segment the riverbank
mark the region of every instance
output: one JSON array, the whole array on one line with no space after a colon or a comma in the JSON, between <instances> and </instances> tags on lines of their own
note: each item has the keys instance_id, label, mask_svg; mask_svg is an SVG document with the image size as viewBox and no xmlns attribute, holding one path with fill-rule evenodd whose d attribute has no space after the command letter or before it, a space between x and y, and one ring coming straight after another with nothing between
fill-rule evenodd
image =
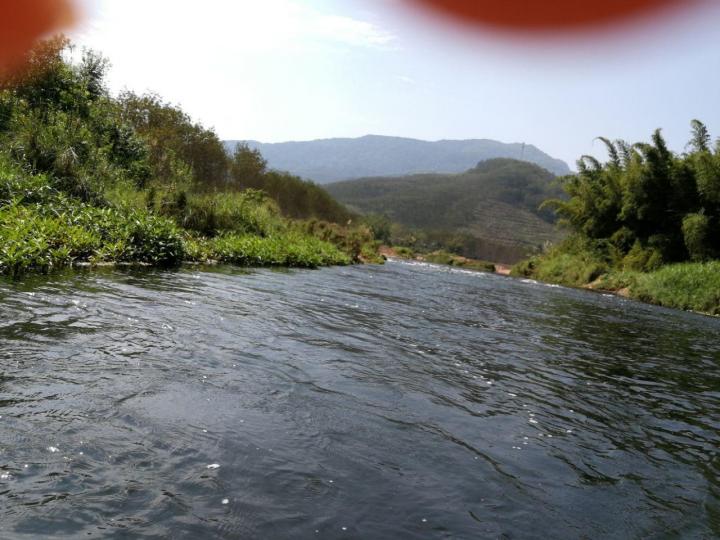
<instances>
[{"instance_id":1,"label":"riverbank","mask_svg":"<svg viewBox=\"0 0 720 540\"><path fill-rule=\"evenodd\" d=\"M656 270L648 272L612 269L587 253L552 252L543 256L535 257L517 264L512 268L511 275L565 286L606 292L656 305L714 316L720 316L720 261L670 264L662 266Z\"/></svg>"},{"instance_id":2,"label":"riverbank","mask_svg":"<svg viewBox=\"0 0 720 540\"><path fill-rule=\"evenodd\" d=\"M42 175L28 175L16 167L0 163L0 273L16 276L27 273L44 273L76 265L137 264L159 267L177 266L183 262L216 262L250 266L313 267L356 263L364 253L371 258L373 245L366 231L292 221L284 218L273 201L260 192L220 193L211 197L189 198L182 209L164 208L162 214L132 204L134 192L130 189L116 202L106 200L90 204L69 196L56 188L54 180Z\"/></svg>"},{"instance_id":3,"label":"riverbank","mask_svg":"<svg viewBox=\"0 0 720 540\"><path fill-rule=\"evenodd\" d=\"M186 262L207 263L212 261L246 266L311 267L348 264L378 259L372 231L318 186L291 175L270 170L261 154L241 145L230 156L215 132L193 121L184 111L154 95L110 94L105 87L106 60L89 50L77 64L68 61L71 44L60 37L36 45L17 77L0 76L0 274L45 273L66 267L120 264L172 267Z\"/></svg>"},{"instance_id":4,"label":"riverbank","mask_svg":"<svg viewBox=\"0 0 720 540\"><path fill-rule=\"evenodd\" d=\"M465 269L502 274L507 275L510 269L505 265L465 257L440 250L428 253L418 253L406 247L392 246L382 245L378 249L379 254L384 257L388 257L451 266Z\"/></svg>"}]
</instances>

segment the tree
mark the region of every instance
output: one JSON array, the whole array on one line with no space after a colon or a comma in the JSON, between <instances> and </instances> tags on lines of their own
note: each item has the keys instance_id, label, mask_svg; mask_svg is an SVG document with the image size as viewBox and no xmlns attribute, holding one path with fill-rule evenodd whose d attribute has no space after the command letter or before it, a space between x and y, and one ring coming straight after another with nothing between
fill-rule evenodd
<instances>
[{"instance_id":1,"label":"tree","mask_svg":"<svg viewBox=\"0 0 720 540\"><path fill-rule=\"evenodd\" d=\"M261 178L267 171L267 162L257 149L252 149L245 143L240 143L236 147L233 153L231 163L231 178L239 185L245 187L257 187L258 183Z\"/></svg>"},{"instance_id":2,"label":"tree","mask_svg":"<svg viewBox=\"0 0 720 540\"><path fill-rule=\"evenodd\" d=\"M155 94L138 95L131 92L124 92L118 99L122 117L143 138L149 149L149 156L154 178L161 183L171 183L184 180L184 176L188 171L196 188L201 189L225 184L228 178L229 160L221 142L213 130L205 128L200 124L194 123L188 115L178 107L165 102Z\"/></svg>"},{"instance_id":3,"label":"tree","mask_svg":"<svg viewBox=\"0 0 720 540\"><path fill-rule=\"evenodd\" d=\"M720 235L714 234L720 221L720 143L715 151L710 150L710 135L705 125L695 119L691 126L690 153L679 156L669 151L659 129L652 134L651 143L632 144L600 138L608 149L609 161L603 164L591 157L584 156L578 163L578 173L566 179L564 185L569 200L551 200L546 202L561 218L561 223L574 231L575 235L606 253L609 258L627 259L633 267L655 265L660 261L701 260L716 256L720 251ZM608 246L615 250L609 253Z\"/></svg>"}]
</instances>

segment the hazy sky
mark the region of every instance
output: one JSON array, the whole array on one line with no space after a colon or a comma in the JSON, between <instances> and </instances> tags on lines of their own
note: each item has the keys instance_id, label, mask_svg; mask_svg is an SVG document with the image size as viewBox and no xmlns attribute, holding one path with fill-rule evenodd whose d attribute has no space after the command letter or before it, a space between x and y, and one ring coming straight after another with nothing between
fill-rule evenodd
<instances>
[{"instance_id":1,"label":"hazy sky","mask_svg":"<svg viewBox=\"0 0 720 540\"><path fill-rule=\"evenodd\" d=\"M372 134L397 135L433 140L445 138L485 138L531 143L571 164L583 153L603 154L597 135L634 141L647 139L653 128L662 127L673 149L683 151L692 117L705 121L716 136L720 131L720 2L668 20L648 22L638 29L578 40L518 41L486 31L470 32L438 23L407 9L401 0L86 0L86 22L73 36L78 44L101 51L113 63L110 77L112 90L153 91L181 106L203 124L214 127L223 139L255 139L267 142Z\"/></svg>"}]
</instances>

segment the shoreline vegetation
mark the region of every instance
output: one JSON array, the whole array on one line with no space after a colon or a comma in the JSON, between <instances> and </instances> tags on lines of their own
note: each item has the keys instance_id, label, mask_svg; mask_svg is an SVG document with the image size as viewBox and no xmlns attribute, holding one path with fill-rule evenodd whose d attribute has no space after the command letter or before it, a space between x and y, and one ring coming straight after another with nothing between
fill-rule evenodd
<instances>
[{"instance_id":1,"label":"shoreline vegetation","mask_svg":"<svg viewBox=\"0 0 720 540\"><path fill-rule=\"evenodd\" d=\"M380 245L379 252L383 257L424 262L483 272L496 273L507 275L509 272L509 266L476 259L469 258L443 250L439 250L431 252L418 252L411 248L403 246L394 246Z\"/></svg>"},{"instance_id":2,"label":"shoreline vegetation","mask_svg":"<svg viewBox=\"0 0 720 540\"><path fill-rule=\"evenodd\" d=\"M545 201L544 206L553 209L560 218L559 224L570 231L563 242L515 265L510 275L573 287L611 292L648 303L720 317L720 139L712 146L707 127L694 119L687 152L679 155L669 151L659 129L653 134L651 143L630 143L600 139L607 147L609 159L605 164L588 155L578 161L578 173L562 180L567 199Z\"/></svg>"},{"instance_id":3,"label":"shoreline vegetation","mask_svg":"<svg viewBox=\"0 0 720 540\"><path fill-rule=\"evenodd\" d=\"M21 73L0 73L0 274L17 276L30 272L45 272L68 267L118 264L172 267L184 263L227 263L245 266L314 267L380 260L372 230L320 187L289 174L268 170L262 155L242 145L230 156L213 130L193 122L179 107L167 103L155 95L138 95L128 92L111 97L104 83L108 61L93 52L85 51L80 61L73 62L70 42L62 36L41 43L29 54Z\"/></svg>"}]
</instances>

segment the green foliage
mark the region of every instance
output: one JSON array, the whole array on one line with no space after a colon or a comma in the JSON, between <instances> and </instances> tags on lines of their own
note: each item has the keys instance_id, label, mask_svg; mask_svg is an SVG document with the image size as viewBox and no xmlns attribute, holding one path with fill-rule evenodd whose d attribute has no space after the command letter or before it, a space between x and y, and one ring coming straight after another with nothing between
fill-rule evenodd
<instances>
[{"instance_id":1,"label":"green foliage","mask_svg":"<svg viewBox=\"0 0 720 540\"><path fill-rule=\"evenodd\" d=\"M386 243L409 245L420 251L446 250L469 257L506 261L515 261L538 249L545 241L557 241L561 236L555 229L553 212L539 208L542 201L550 197L563 197L562 191L554 182L555 178L551 173L533 164L509 159L493 159L479 163L475 168L461 174L419 174L401 177L384 177L353 180L326 185L328 191L351 208L374 215L365 219L383 237ZM400 225L387 231L383 217Z\"/></svg>"},{"instance_id":2,"label":"green foliage","mask_svg":"<svg viewBox=\"0 0 720 540\"><path fill-rule=\"evenodd\" d=\"M591 283L609 270L609 266L599 253L589 248L581 249L576 249L572 251L560 247L552 249L542 256L534 257L516 264L511 271L511 275L518 277L526 277L573 287L579 287Z\"/></svg>"},{"instance_id":3,"label":"green foliage","mask_svg":"<svg viewBox=\"0 0 720 540\"><path fill-rule=\"evenodd\" d=\"M553 207L566 225L576 233L589 239L598 240L608 239L620 252L621 258L627 256L628 267L647 269L665 262L707 259L720 248L720 235L710 234L720 219L720 152L710 150L710 137L705 126L695 119L692 124L691 153L679 157L668 150L659 130L652 134L652 143L639 143L631 147L621 141L613 142L603 139L609 151L610 160L603 165L593 158L585 157L578 163L578 174L564 180L564 187L569 199L547 201L546 206Z\"/></svg>"},{"instance_id":4,"label":"green foliage","mask_svg":"<svg viewBox=\"0 0 720 540\"><path fill-rule=\"evenodd\" d=\"M55 187L83 200L99 202L105 187L124 180L139 182L148 175L146 148L132 130L120 118L117 103L107 95L103 81L107 61L94 54L87 52L77 66L65 61L63 55L69 44L64 38L57 38L40 44L29 56L25 69L18 75L0 79L0 100L3 120L0 124L0 145L8 150L13 161L30 173L44 173L51 177Z\"/></svg>"},{"instance_id":5,"label":"green foliage","mask_svg":"<svg viewBox=\"0 0 720 540\"><path fill-rule=\"evenodd\" d=\"M645 271L651 271L660 267L663 263L661 250L656 247L650 246L645 247L637 240L626 255L622 258L621 267L626 270Z\"/></svg>"},{"instance_id":6,"label":"green foliage","mask_svg":"<svg viewBox=\"0 0 720 540\"><path fill-rule=\"evenodd\" d=\"M408 259L414 259L416 256L416 252L412 248L405 246L394 246L393 248L398 257Z\"/></svg>"},{"instance_id":7,"label":"green foliage","mask_svg":"<svg viewBox=\"0 0 720 540\"><path fill-rule=\"evenodd\" d=\"M296 223L296 229L303 233L316 237L337 246L355 262L381 262L381 258L377 252L377 243L370 229L364 225L348 226L341 226L337 224L315 219Z\"/></svg>"},{"instance_id":8,"label":"green foliage","mask_svg":"<svg viewBox=\"0 0 720 540\"><path fill-rule=\"evenodd\" d=\"M425 261L436 264L451 265L454 263L455 257L450 253L446 251L441 250L426 254L423 257Z\"/></svg>"},{"instance_id":9,"label":"green foliage","mask_svg":"<svg viewBox=\"0 0 720 540\"><path fill-rule=\"evenodd\" d=\"M253 150L249 148L247 144L238 144L233 152L230 171L233 178L237 183L243 186L257 186L267 172L267 162L263 157L258 150Z\"/></svg>"},{"instance_id":10,"label":"green foliage","mask_svg":"<svg viewBox=\"0 0 720 540\"><path fill-rule=\"evenodd\" d=\"M22 205L15 202L0 208L0 273L10 273L16 275L30 270L43 272L70 265L76 262L97 262L108 261L142 263L164 266L176 265L183 260L185 254L182 238L174 224L166 219L145 213L122 213L110 208L99 208L58 196L55 200L47 200L43 205Z\"/></svg>"},{"instance_id":11,"label":"green foliage","mask_svg":"<svg viewBox=\"0 0 720 540\"><path fill-rule=\"evenodd\" d=\"M720 262L715 261L704 263L684 263L667 265L654 272L612 272L603 277L597 286L602 289L615 290L624 289L630 297L643 301L668 307L716 315L720 315Z\"/></svg>"},{"instance_id":12,"label":"green foliage","mask_svg":"<svg viewBox=\"0 0 720 540\"><path fill-rule=\"evenodd\" d=\"M192 182L197 186L221 186L226 183L228 162L224 147L214 131L192 121L188 115L178 107L165 102L155 94L137 95L131 92L124 92L118 99L121 120L133 127L136 133L141 136L148 149L152 179L164 184Z\"/></svg>"},{"instance_id":13,"label":"green foliage","mask_svg":"<svg viewBox=\"0 0 720 540\"><path fill-rule=\"evenodd\" d=\"M696 213L685 216L682 223L682 230L684 238L684 242L690 257L694 261L703 261L711 259L716 253L713 247L712 224L710 219L703 213Z\"/></svg>"},{"instance_id":14,"label":"green foliage","mask_svg":"<svg viewBox=\"0 0 720 540\"><path fill-rule=\"evenodd\" d=\"M693 120L689 153L678 156L668 150L659 130L653 133L651 143L639 143L631 146L622 141L611 142L602 138L608 149L609 161L603 165L593 158L584 157L578 164L578 174L565 179L564 184L569 199L547 201L546 206L554 208L572 234L566 242L544 254L517 265L513 274L574 286L589 285L616 290L625 288L631 297L668 306L720 314L720 262L701 263L718 257L720 249L720 142L713 151L708 130L701 122ZM696 263L674 264L694 260Z\"/></svg>"},{"instance_id":15,"label":"green foliage","mask_svg":"<svg viewBox=\"0 0 720 540\"><path fill-rule=\"evenodd\" d=\"M631 287L630 292L633 297L644 301L686 310L692 310L716 315L720 315L720 262L715 261L706 263L689 263L670 265L664 267L655 272L637 276L635 285Z\"/></svg>"},{"instance_id":16,"label":"green foliage","mask_svg":"<svg viewBox=\"0 0 720 540\"><path fill-rule=\"evenodd\" d=\"M386 244L392 243L392 222L388 216L384 215L370 213L362 217L362 223L369 227L372 232L375 239Z\"/></svg>"},{"instance_id":17,"label":"green foliage","mask_svg":"<svg viewBox=\"0 0 720 540\"><path fill-rule=\"evenodd\" d=\"M220 236L208 242L209 258L224 262L246 266L269 266L314 267L328 265L342 265L351 263L350 258L335 246L329 243L310 236L290 233L289 234L265 237L232 234Z\"/></svg>"},{"instance_id":18,"label":"green foliage","mask_svg":"<svg viewBox=\"0 0 720 540\"><path fill-rule=\"evenodd\" d=\"M28 271L44 272L79 263L138 263L168 267L186 260L231 262L241 264L313 267L328 264L345 264L375 250L372 238L334 224L334 237L358 238L358 246L338 241L337 246L312 235L312 228L291 222L287 217L325 216L346 222L351 215L320 188L290 176L266 171L261 155L252 154L256 174L251 181L272 189L261 191L235 181L233 175L247 174L249 164L230 159L214 132L194 122L180 109L164 102L156 96L126 93L115 99L107 93L104 82L107 60L88 51L77 65L64 59L69 42L60 38L41 43L28 57L23 71L12 76L0 74L0 273L18 275Z\"/></svg>"},{"instance_id":19,"label":"green foliage","mask_svg":"<svg viewBox=\"0 0 720 540\"><path fill-rule=\"evenodd\" d=\"M172 217L184 228L210 238L226 232L231 232L264 236L285 230L287 226L280 213L276 203L263 192L255 190L247 190L242 192L227 192L219 194L205 193L187 195L178 198L164 207L163 212Z\"/></svg>"}]
</instances>

